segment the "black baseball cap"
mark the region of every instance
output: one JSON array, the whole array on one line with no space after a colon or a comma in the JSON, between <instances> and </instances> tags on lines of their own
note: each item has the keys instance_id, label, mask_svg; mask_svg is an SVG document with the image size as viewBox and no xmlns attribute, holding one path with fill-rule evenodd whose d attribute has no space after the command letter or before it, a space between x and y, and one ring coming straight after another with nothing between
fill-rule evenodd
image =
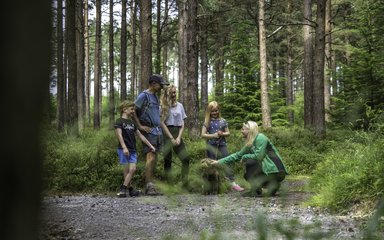
<instances>
[{"instance_id":1,"label":"black baseball cap","mask_svg":"<svg viewBox=\"0 0 384 240\"><path fill-rule=\"evenodd\" d=\"M153 74L155 75L150 76L148 81L150 82L148 83L156 82L154 83L158 83L163 86L164 85L169 85L169 83L164 80L162 76L158 74Z\"/></svg>"}]
</instances>

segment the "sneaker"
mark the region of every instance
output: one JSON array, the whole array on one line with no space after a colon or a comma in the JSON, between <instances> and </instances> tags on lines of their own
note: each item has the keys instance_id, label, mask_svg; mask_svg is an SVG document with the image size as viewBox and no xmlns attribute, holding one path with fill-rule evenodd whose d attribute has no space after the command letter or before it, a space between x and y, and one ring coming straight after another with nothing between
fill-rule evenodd
<instances>
[{"instance_id":1,"label":"sneaker","mask_svg":"<svg viewBox=\"0 0 384 240\"><path fill-rule=\"evenodd\" d=\"M126 194L127 190L126 186L122 185L121 184L119 193L117 193L117 196L121 198L127 197L127 192Z\"/></svg>"},{"instance_id":2,"label":"sneaker","mask_svg":"<svg viewBox=\"0 0 384 240\"><path fill-rule=\"evenodd\" d=\"M149 182L146 187L146 192L145 190L146 195L153 196L161 195L161 193L156 190L155 185L151 182Z\"/></svg>"},{"instance_id":3,"label":"sneaker","mask_svg":"<svg viewBox=\"0 0 384 240\"><path fill-rule=\"evenodd\" d=\"M241 187L237 184L235 184L231 186L231 189L234 191L238 191L239 192L244 191L244 188Z\"/></svg>"},{"instance_id":4,"label":"sneaker","mask_svg":"<svg viewBox=\"0 0 384 240\"><path fill-rule=\"evenodd\" d=\"M129 196L131 197L135 197L139 196L140 192L134 189L132 188L134 187L130 187L128 188L129 192Z\"/></svg>"}]
</instances>

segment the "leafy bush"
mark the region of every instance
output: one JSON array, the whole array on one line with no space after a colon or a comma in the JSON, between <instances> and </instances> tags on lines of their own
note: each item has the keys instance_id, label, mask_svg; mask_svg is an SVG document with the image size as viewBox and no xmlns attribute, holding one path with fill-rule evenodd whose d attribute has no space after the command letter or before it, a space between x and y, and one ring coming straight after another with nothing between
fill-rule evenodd
<instances>
[{"instance_id":1,"label":"leafy bush","mask_svg":"<svg viewBox=\"0 0 384 240\"><path fill-rule=\"evenodd\" d=\"M384 176L383 178L384 165L382 161L384 158L384 140L379 136L373 133L369 134L364 132L356 132L354 137L338 143L333 150L324 155L324 161L319 163L318 167L314 173L311 183L312 187L317 194L312 200L312 204L329 208L334 210L347 209L350 205L366 201L371 201L379 198L384 195Z\"/></svg>"}]
</instances>

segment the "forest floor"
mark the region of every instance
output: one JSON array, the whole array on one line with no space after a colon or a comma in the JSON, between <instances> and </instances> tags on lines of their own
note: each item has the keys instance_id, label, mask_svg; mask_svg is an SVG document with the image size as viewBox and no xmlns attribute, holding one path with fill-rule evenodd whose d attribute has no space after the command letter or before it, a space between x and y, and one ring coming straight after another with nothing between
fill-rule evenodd
<instances>
[{"instance_id":1,"label":"forest floor","mask_svg":"<svg viewBox=\"0 0 384 240\"><path fill-rule=\"evenodd\" d=\"M119 198L115 196L94 194L90 195L48 196L43 199L41 219L41 239L97 239L101 240L120 239L278 239L362 239L362 230L363 222L354 217L352 213L345 215L335 215L326 211L303 205L303 204L312 194L299 190L306 181L301 180L285 181L281 189L287 189L284 194L280 194L275 197L250 198L241 196L241 193L233 192L220 195L180 194L168 196L146 196Z\"/></svg>"}]
</instances>

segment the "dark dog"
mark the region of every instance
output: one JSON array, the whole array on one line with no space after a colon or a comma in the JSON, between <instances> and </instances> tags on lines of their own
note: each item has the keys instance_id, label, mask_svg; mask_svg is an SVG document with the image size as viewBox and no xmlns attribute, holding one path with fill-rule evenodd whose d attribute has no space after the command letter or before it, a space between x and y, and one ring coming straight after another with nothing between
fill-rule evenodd
<instances>
[{"instance_id":1,"label":"dark dog","mask_svg":"<svg viewBox=\"0 0 384 240\"><path fill-rule=\"evenodd\" d=\"M215 195L220 193L220 173L216 165L211 165L214 160L207 158L206 158L201 161L201 163L202 177L204 182L203 185L203 194L208 195Z\"/></svg>"}]
</instances>

